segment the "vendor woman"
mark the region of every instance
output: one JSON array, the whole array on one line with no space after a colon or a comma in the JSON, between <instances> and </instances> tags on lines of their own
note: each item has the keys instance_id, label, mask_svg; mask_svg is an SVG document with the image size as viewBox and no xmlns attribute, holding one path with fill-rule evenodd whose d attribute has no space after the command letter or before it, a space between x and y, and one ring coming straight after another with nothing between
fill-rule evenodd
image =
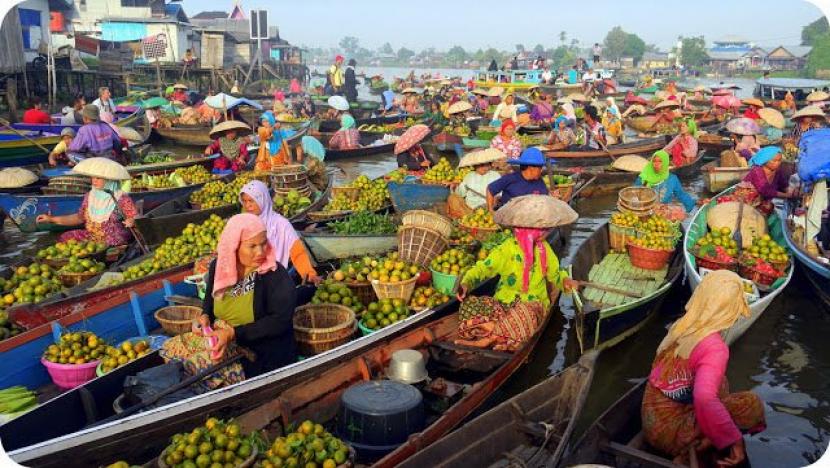
<instances>
[{"instance_id":1,"label":"vendor woman","mask_svg":"<svg viewBox=\"0 0 830 468\"><path fill-rule=\"evenodd\" d=\"M689 454L693 450L700 454L716 452L711 463L701 463L701 466L745 466L746 452L743 433L753 434L765 430L764 404L757 395L749 391L730 393L725 373L729 360L729 349L721 334L742 318L750 318L750 310L745 298L742 280L737 274L727 270L717 270L705 275L685 307L685 314L670 327L668 333L659 346L647 381L641 409L644 436L650 446L674 458L674 463L681 465L689 464Z\"/></svg>"},{"instance_id":2,"label":"vendor woman","mask_svg":"<svg viewBox=\"0 0 830 468\"><path fill-rule=\"evenodd\" d=\"M683 189L679 179L676 175L669 172L670 160L669 154L665 150L661 150L654 153L651 159L639 175L635 183L636 186L645 186L653 189L657 192L659 203L668 204L677 201L681 203L688 214L696 207L696 200Z\"/></svg>"},{"instance_id":3,"label":"vendor woman","mask_svg":"<svg viewBox=\"0 0 830 468\"><path fill-rule=\"evenodd\" d=\"M505 154L508 158L515 158L519 157L522 151L522 143L516 136L516 126L514 121L506 118L501 124L499 134L493 137L490 143L490 147L500 151Z\"/></svg>"},{"instance_id":4,"label":"vendor woman","mask_svg":"<svg viewBox=\"0 0 830 468\"><path fill-rule=\"evenodd\" d=\"M430 132L430 128L423 124L416 124L407 130L398 140L395 145L394 152L396 155L398 168L406 168L409 172L422 173L435 163L434 159L425 151L420 143Z\"/></svg>"},{"instance_id":5,"label":"vendor woman","mask_svg":"<svg viewBox=\"0 0 830 468\"><path fill-rule=\"evenodd\" d=\"M233 120L223 122L215 126L211 129L210 136L214 141L205 149L204 154L209 155L219 154L220 156L214 160L213 171L225 171L230 170L237 172L244 169L247 164L249 156L247 147L248 139L243 137L250 133L250 128L245 124L238 121Z\"/></svg>"},{"instance_id":6,"label":"vendor woman","mask_svg":"<svg viewBox=\"0 0 830 468\"><path fill-rule=\"evenodd\" d=\"M466 154L460 162L458 167L472 167L473 171L467 174L456 189L455 195L463 202L463 206L456 207L456 211L466 213L481 207L486 207L487 201L487 189L490 184L501 178L500 173L492 169L491 164L497 161L503 161L507 159L504 153L498 150L491 148ZM459 200L453 197L457 205Z\"/></svg>"},{"instance_id":7,"label":"vendor woman","mask_svg":"<svg viewBox=\"0 0 830 468\"><path fill-rule=\"evenodd\" d=\"M260 218L250 213L242 213L229 218L218 242L216 259L210 266L206 279L206 293L203 307L204 313L199 319L202 328L219 319L231 326L215 326L211 336L217 337L212 356L215 361L222 360L229 344L234 343L255 353L255 360L242 359L246 377L252 377L296 362L297 355L292 322L296 301L295 285L285 268L276 260L276 251L271 245L268 239L267 229Z\"/></svg>"},{"instance_id":8,"label":"vendor woman","mask_svg":"<svg viewBox=\"0 0 830 468\"><path fill-rule=\"evenodd\" d=\"M102 242L110 246L127 245L133 237L127 228L132 228L137 212L136 207L128 195L120 189L121 181L131 179L128 171L120 164L107 158L96 157L83 160L73 168L73 173L90 177L92 189L84 196L79 212L73 214L58 216L43 214L36 218L36 223L52 223L63 226L75 226L84 225L84 229L72 230L61 235L60 241L64 242L71 239Z\"/></svg>"},{"instance_id":9,"label":"vendor woman","mask_svg":"<svg viewBox=\"0 0 830 468\"><path fill-rule=\"evenodd\" d=\"M257 180L245 184L240 191L240 202L244 212L258 216L265 226L268 239L274 251L276 259L286 270L292 265L302 280L307 281L318 282L320 279L312 264L304 245L289 221L274 210L272 201L266 184Z\"/></svg>"},{"instance_id":10,"label":"vendor woman","mask_svg":"<svg viewBox=\"0 0 830 468\"><path fill-rule=\"evenodd\" d=\"M329 141L329 148L335 150L346 150L355 149L360 147L360 134L357 128L355 128L356 122L354 118L349 114L343 114L340 119L341 127L332 137Z\"/></svg>"},{"instance_id":11,"label":"vendor woman","mask_svg":"<svg viewBox=\"0 0 830 468\"><path fill-rule=\"evenodd\" d=\"M549 190L541 178L545 163L544 156L538 148L529 148L523 151L519 159L507 160L508 164L519 166L520 170L504 176L488 185L486 194L487 202L487 208L492 212L496 207L505 205L513 198L524 195L549 195Z\"/></svg>"},{"instance_id":12,"label":"vendor woman","mask_svg":"<svg viewBox=\"0 0 830 468\"><path fill-rule=\"evenodd\" d=\"M786 198L790 197L788 190L789 175L780 170L782 156L780 147L774 146L766 146L757 152L752 158L749 163L751 167L750 171L744 177L743 181L751 183L763 201L767 202L775 198Z\"/></svg>"},{"instance_id":13,"label":"vendor woman","mask_svg":"<svg viewBox=\"0 0 830 468\"><path fill-rule=\"evenodd\" d=\"M508 93L496 107L491 123L492 126L499 126L504 120L512 120L514 123L518 121L517 112L517 107L514 103L514 96L512 93Z\"/></svg>"},{"instance_id":14,"label":"vendor woman","mask_svg":"<svg viewBox=\"0 0 830 468\"><path fill-rule=\"evenodd\" d=\"M256 159L255 169L259 171L269 171L278 167L290 164L291 158L287 144L284 144L284 140L295 133L293 130L281 128L281 123L277 121L273 113L267 110L260 119L261 125L257 131L260 143L260 145Z\"/></svg>"},{"instance_id":15,"label":"vendor woman","mask_svg":"<svg viewBox=\"0 0 830 468\"><path fill-rule=\"evenodd\" d=\"M459 288L458 299L464 301L469 289L495 276L500 276L493 298L500 304L493 304L499 311L498 320L477 317L460 325L458 344L481 347L495 345L496 349L514 350L532 336L559 290L572 290L577 286L560 267L558 259L546 239L549 232L556 227L574 222L578 217L577 213L565 203L550 196L529 195L516 198L496 212L494 219L497 224L511 228L513 235L494 249L484 260L480 260L463 275Z\"/></svg>"}]
</instances>

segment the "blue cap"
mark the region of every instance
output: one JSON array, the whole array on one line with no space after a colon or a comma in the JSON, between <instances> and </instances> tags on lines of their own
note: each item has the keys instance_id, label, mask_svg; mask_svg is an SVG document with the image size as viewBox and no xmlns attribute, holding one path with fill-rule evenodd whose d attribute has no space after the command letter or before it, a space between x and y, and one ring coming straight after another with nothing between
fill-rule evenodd
<instances>
[{"instance_id":1,"label":"blue cap","mask_svg":"<svg viewBox=\"0 0 830 468\"><path fill-rule=\"evenodd\" d=\"M518 159L507 160L508 164L515 165L536 166L541 167L545 166L545 157L541 151L538 148L532 147L524 150Z\"/></svg>"}]
</instances>

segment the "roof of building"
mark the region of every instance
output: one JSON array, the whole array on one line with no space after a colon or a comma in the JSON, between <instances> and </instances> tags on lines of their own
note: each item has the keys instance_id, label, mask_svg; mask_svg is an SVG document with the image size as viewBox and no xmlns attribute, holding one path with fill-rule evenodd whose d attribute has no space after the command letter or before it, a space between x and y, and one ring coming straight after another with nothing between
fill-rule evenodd
<instances>
[{"instance_id":1,"label":"roof of building","mask_svg":"<svg viewBox=\"0 0 830 468\"><path fill-rule=\"evenodd\" d=\"M188 18L184 10L182 5L178 3L170 3L165 5L165 13L167 16L174 17L182 22L188 22Z\"/></svg>"},{"instance_id":2,"label":"roof of building","mask_svg":"<svg viewBox=\"0 0 830 468\"><path fill-rule=\"evenodd\" d=\"M750 42L742 37L735 35L726 35L719 39L712 41L716 44L746 44Z\"/></svg>"},{"instance_id":3,"label":"roof of building","mask_svg":"<svg viewBox=\"0 0 830 468\"><path fill-rule=\"evenodd\" d=\"M743 56L747 57L751 56L760 55L764 56L768 55L768 51L762 48L758 47L753 47L753 48L743 54Z\"/></svg>"},{"instance_id":4,"label":"roof of building","mask_svg":"<svg viewBox=\"0 0 830 468\"><path fill-rule=\"evenodd\" d=\"M756 81L757 84L790 89L800 89L821 88L830 85L830 81L826 80L805 79L797 78L761 78Z\"/></svg>"},{"instance_id":5,"label":"roof of building","mask_svg":"<svg viewBox=\"0 0 830 468\"><path fill-rule=\"evenodd\" d=\"M775 48L770 51L769 54L773 53L780 49L782 49L786 51L793 56L797 58L803 58L807 56L813 48L810 46L800 46L802 45L794 46L783 46L783 45Z\"/></svg>"},{"instance_id":6,"label":"roof of building","mask_svg":"<svg viewBox=\"0 0 830 468\"><path fill-rule=\"evenodd\" d=\"M736 61L743 57L746 54L747 50L726 51L708 50L707 54L710 60L729 61Z\"/></svg>"},{"instance_id":7,"label":"roof of building","mask_svg":"<svg viewBox=\"0 0 830 468\"><path fill-rule=\"evenodd\" d=\"M181 21L178 18L170 16L151 18L140 17L142 18L134 17L106 17L101 19L101 22L110 23L169 23L184 24L190 26L187 22Z\"/></svg>"},{"instance_id":8,"label":"roof of building","mask_svg":"<svg viewBox=\"0 0 830 468\"><path fill-rule=\"evenodd\" d=\"M200 19L209 20L213 19L226 18L228 17L228 13L223 11L203 11L193 16L192 19Z\"/></svg>"}]
</instances>

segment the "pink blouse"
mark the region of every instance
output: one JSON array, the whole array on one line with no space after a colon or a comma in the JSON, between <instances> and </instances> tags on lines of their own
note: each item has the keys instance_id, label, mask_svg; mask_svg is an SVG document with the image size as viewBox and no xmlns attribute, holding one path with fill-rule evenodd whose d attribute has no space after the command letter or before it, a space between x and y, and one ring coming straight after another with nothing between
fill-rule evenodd
<instances>
[{"instance_id":1,"label":"pink blouse","mask_svg":"<svg viewBox=\"0 0 830 468\"><path fill-rule=\"evenodd\" d=\"M742 436L740 431L732 419L730 414L719 398L719 392L725 373L729 357L729 349L719 333L712 333L697 344L687 360L678 359L678 366L662 379L663 363L655 365L649 377L649 382L671 399L678 401L691 397L697 423L705 436L720 450L735 444Z\"/></svg>"},{"instance_id":2,"label":"pink blouse","mask_svg":"<svg viewBox=\"0 0 830 468\"><path fill-rule=\"evenodd\" d=\"M501 135L496 135L491 141L490 146L501 151L509 158L515 158L519 157L522 151L521 141L517 138L512 138L509 142L505 142Z\"/></svg>"}]
</instances>

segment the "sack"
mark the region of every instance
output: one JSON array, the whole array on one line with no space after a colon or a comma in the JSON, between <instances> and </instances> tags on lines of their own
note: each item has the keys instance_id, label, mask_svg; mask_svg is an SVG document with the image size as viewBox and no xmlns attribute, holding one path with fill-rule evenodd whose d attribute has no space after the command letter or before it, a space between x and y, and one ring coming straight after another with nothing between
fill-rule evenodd
<instances>
[{"instance_id":1,"label":"sack","mask_svg":"<svg viewBox=\"0 0 830 468\"><path fill-rule=\"evenodd\" d=\"M129 407L151 399L170 388L178 384L187 378L181 363L175 361L144 370L133 376L126 377L124 383L124 395ZM195 396L196 392L189 388L184 388L163 397L153 404L147 407L148 409L183 400Z\"/></svg>"},{"instance_id":2,"label":"sack","mask_svg":"<svg viewBox=\"0 0 830 468\"><path fill-rule=\"evenodd\" d=\"M801 137L799 145L798 174L802 181L808 184L826 178L830 178L830 129L826 128L808 130Z\"/></svg>"}]
</instances>

